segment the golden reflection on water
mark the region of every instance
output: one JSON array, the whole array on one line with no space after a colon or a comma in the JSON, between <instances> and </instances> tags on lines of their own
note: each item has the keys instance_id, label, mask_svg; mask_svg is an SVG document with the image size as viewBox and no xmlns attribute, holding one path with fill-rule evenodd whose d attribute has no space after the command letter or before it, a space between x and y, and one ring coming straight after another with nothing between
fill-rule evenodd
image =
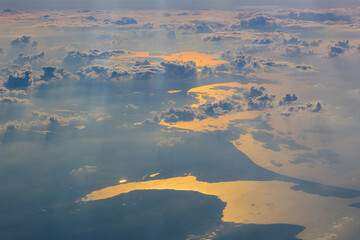
<instances>
[{"instance_id":1,"label":"golden reflection on water","mask_svg":"<svg viewBox=\"0 0 360 240\"><path fill-rule=\"evenodd\" d=\"M219 59L221 55L217 54L206 54L193 51L194 52L183 52L175 53L167 55L152 55L151 56L149 52L135 52L130 55L124 55L112 57L111 59L116 60L125 60L131 58L160 58L167 61L191 61L195 62L197 66L213 66L225 63L227 63L227 61Z\"/></svg>"},{"instance_id":2,"label":"golden reflection on water","mask_svg":"<svg viewBox=\"0 0 360 240\"><path fill-rule=\"evenodd\" d=\"M345 217L355 218L360 215L360 210L347 206L355 200L346 200L333 197L323 197L316 195L289 189L296 184L277 181L241 181L210 183L198 181L195 176L185 176L166 179L127 183L109 187L90 193L80 200L79 202L95 201L110 198L122 194L137 190L171 190L194 191L208 195L216 196L221 200L227 204L223 212L223 216L222 221L226 222L243 223L269 224L280 223L294 224L305 226L306 230L299 235L306 239L310 239L310 237L319 236L325 231L332 228L333 223ZM334 212L330 209L337 209Z\"/></svg>"}]
</instances>

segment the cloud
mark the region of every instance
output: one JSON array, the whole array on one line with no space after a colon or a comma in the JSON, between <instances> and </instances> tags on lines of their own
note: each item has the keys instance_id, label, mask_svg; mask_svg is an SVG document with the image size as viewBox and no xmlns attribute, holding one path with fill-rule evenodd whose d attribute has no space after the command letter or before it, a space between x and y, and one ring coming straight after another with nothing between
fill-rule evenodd
<instances>
[{"instance_id":1,"label":"cloud","mask_svg":"<svg viewBox=\"0 0 360 240\"><path fill-rule=\"evenodd\" d=\"M277 26L273 20L274 19L264 16L255 16L255 17L247 19L248 20L241 20L239 24L235 24L231 26L232 30L251 29L263 30L276 27Z\"/></svg>"},{"instance_id":2,"label":"cloud","mask_svg":"<svg viewBox=\"0 0 360 240\"><path fill-rule=\"evenodd\" d=\"M39 60L43 60L46 53L42 52L38 54L29 55L25 54L19 54L19 55L13 62L16 64L23 65L27 63L31 63L35 62L36 64Z\"/></svg>"},{"instance_id":3,"label":"cloud","mask_svg":"<svg viewBox=\"0 0 360 240\"><path fill-rule=\"evenodd\" d=\"M7 89L12 90L24 90L28 88L31 84L32 83L30 75L31 75L31 71L24 71L23 73L14 75L10 75L6 81L5 80L4 85Z\"/></svg>"},{"instance_id":4,"label":"cloud","mask_svg":"<svg viewBox=\"0 0 360 240\"><path fill-rule=\"evenodd\" d=\"M0 103L3 104L30 104L30 101L27 99L21 99L14 97L0 97Z\"/></svg>"},{"instance_id":5,"label":"cloud","mask_svg":"<svg viewBox=\"0 0 360 240\"><path fill-rule=\"evenodd\" d=\"M298 98L295 94L291 95L292 94L286 94L285 97L282 97L279 102L280 107L281 106L284 105L289 104L297 100Z\"/></svg>"},{"instance_id":6,"label":"cloud","mask_svg":"<svg viewBox=\"0 0 360 240\"><path fill-rule=\"evenodd\" d=\"M161 112L158 119L163 120L168 123L172 123L180 121L191 121L195 119L196 117L196 115L193 109L189 107L186 106L182 108L177 108L171 107L169 110Z\"/></svg>"},{"instance_id":7,"label":"cloud","mask_svg":"<svg viewBox=\"0 0 360 240\"><path fill-rule=\"evenodd\" d=\"M206 103L199 106L199 110L201 114L204 114L211 117L214 117L226 114L234 110L239 111L241 110L241 105L237 102L234 101L230 98L226 98L228 99L221 100L217 102L211 103ZM199 119L202 116L198 116Z\"/></svg>"},{"instance_id":8,"label":"cloud","mask_svg":"<svg viewBox=\"0 0 360 240\"><path fill-rule=\"evenodd\" d=\"M128 17L122 17L121 19L113 21L113 24L120 25L126 25L137 24L137 21L135 19Z\"/></svg>"},{"instance_id":9,"label":"cloud","mask_svg":"<svg viewBox=\"0 0 360 240\"><path fill-rule=\"evenodd\" d=\"M140 79L144 79L144 80L152 78L155 74L159 74L164 72L160 65L155 65L147 64L148 60L143 62L138 62L133 66L129 67L125 67L120 65L104 66L100 65L92 65L80 68L77 72L77 74L81 80L98 80L102 81L107 80L113 80L123 78Z\"/></svg>"},{"instance_id":10,"label":"cloud","mask_svg":"<svg viewBox=\"0 0 360 240\"><path fill-rule=\"evenodd\" d=\"M7 8L8 9L5 9L4 8L3 13L7 14L11 14L11 15L15 14L19 14L20 12L19 11Z\"/></svg>"},{"instance_id":11,"label":"cloud","mask_svg":"<svg viewBox=\"0 0 360 240\"><path fill-rule=\"evenodd\" d=\"M262 38L264 39L257 39L252 42L254 44L271 44L273 41L271 39L267 38Z\"/></svg>"},{"instance_id":12,"label":"cloud","mask_svg":"<svg viewBox=\"0 0 360 240\"><path fill-rule=\"evenodd\" d=\"M179 137L172 137L170 138L166 138L161 140L157 143L157 147L161 148L162 147L174 147L176 145L185 143L185 140L183 138Z\"/></svg>"},{"instance_id":13,"label":"cloud","mask_svg":"<svg viewBox=\"0 0 360 240\"><path fill-rule=\"evenodd\" d=\"M258 57L254 57L249 55L245 55L242 51L238 49L233 50L227 50L221 54L221 58L229 62L230 63L220 67L224 69L227 68L231 71L237 73L244 73L245 75L249 73L259 71L270 72L274 71L278 68L289 68L289 63L284 62L276 61L272 59L263 59Z\"/></svg>"},{"instance_id":14,"label":"cloud","mask_svg":"<svg viewBox=\"0 0 360 240\"><path fill-rule=\"evenodd\" d=\"M88 16L84 18L86 19L93 22L97 22L98 21L97 18L96 18L93 16Z\"/></svg>"},{"instance_id":15,"label":"cloud","mask_svg":"<svg viewBox=\"0 0 360 240\"><path fill-rule=\"evenodd\" d=\"M330 58L334 58L344 54L346 50L350 49L349 40L345 40L343 41L338 41L334 46L330 46L330 51L328 53L328 57Z\"/></svg>"},{"instance_id":16,"label":"cloud","mask_svg":"<svg viewBox=\"0 0 360 240\"><path fill-rule=\"evenodd\" d=\"M324 22L328 21L339 22L339 21L347 23L351 23L353 21L352 20L351 16L345 15L340 15L336 13L324 11L317 11L319 12L311 11L304 11L300 12L290 12L286 17L290 19L301 20L307 21Z\"/></svg>"},{"instance_id":17,"label":"cloud","mask_svg":"<svg viewBox=\"0 0 360 240\"><path fill-rule=\"evenodd\" d=\"M315 103L317 104L309 103L308 103L304 105L299 105L291 106L286 110L288 111L280 113L280 115L288 117L292 115L294 113L300 112L306 110L310 112L317 113L318 113L324 110L320 102Z\"/></svg>"},{"instance_id":18,"label":"cloud","mask_svg":"<svg viewBox=\"0 0 360 240\"><path fill-rule=\"evenodd\" d=\"M288 45L285 50L285 53L281 55L287 57L300 57L308 55L314 55L315 53L311 50L303 50L309 48L305 48L295 45Z\"/></svg>"},{"instance_id":19,"label":"cloud","mask_svg":"<svg viewBox=\"0 0 360 240\"><path fill-rule=\"evenodd\" d=\"M110 57L122 55L128 53L128 52L122 50L102 51L95 49L91 50L87 52L73 51L68 52L68 53L63 60L63 63L68 65L71 66L75 65L76 66L86 65L89 64L96 59L109 59Z\"/></svg>"},{"instance_id":20,"label":"cloud","mask_svg":"<svg viewBox=\"0 0 360 240\"><path fill-rule=\"evenodd\" d=\"M349 41L350 40L346 40L342 41L338 41L335 45L335 46L340 47L344 49L348 49L350 48Z\"/></svg>"},{"instance_id":21,"label":"cloud","mask_svg":"<svg viewBox=\"0 0 360 240\"><path fill-rule=\"evenodd\" d=\"M286 138L281 136L277 136L273 134L270 132L264 130L260 130L258 131L252 131L251 133L254 139L255 140L263 143L263 147L277 152L281 151L281 146L291 150L310 150L312 149L308 147L300 144L295 141L291 138Z\"/></svg>"},{"instance_id":22,"label":"cloud","mask_svg":"<svg viewBox=\"0 0 360 240\"><path fill-rule=\"evenodd\" d=\"M166 62L161 62L160 64L164 69L164 73L166 77L177 79L192 79L197 77L197 71L195 62L190 61L186 62L180 61L164 61Z\"/></svg>"},{"instance_id":23,"label":"cloud","mask_svg":"<svg viewBox=\"0 0 360 240\"><path fill-rule=\"evenodd\" d=\"M77 176L86 174L95 173L97 170L97 166L91 166L87 165L83 167L78 169L72 169L70 173L73 176Z\"/></svg>"},{"instance_id":24,"label":"cloud","mask_svg":"<svg viewBox=\"0 0 360 240\"><path fill-rule=\"evenodd\" d=\"M125 108L128 110L126 111L133 111L139 108L138 106L131 104L127 104Z\"/></svg>"},{"instance_id":25,"label":"cloud","mask_svg":"<svg viewBox=\"0 0 360 240\"><path fill-rule=\"evenodd\" d=\"M319 160L324 163L332 165L335 164L339 163L340 159L340 158L339 154L334 151L330 149L321 149L316 152L316 154L310 153L298 154L295 160L290 161L291 163L296 164L308 163L311 167L315 165L317 160Z\"/></svg>"},{"instance_id":26,"label":"cloud","mask_svg":"<svg viewBox=\"0 0 360 240\"><path fill-rule=\"evenodd\" d=\"M224 25L220 23L216 22L206 21L196 20L194 20L189 23L191 24L183 24L179 26L178 25L178 30L189 31L194 33L197 34L212 33L223 29L224 27Z\"/></svg>"},{"instance_id":27,"label":"cloud","mask_svg":"<svg viewBox=\"0 0 360 240\"><path fill-rule=\"evenodd\" d=\"M37 42L35 41L31 41L31 36L21 36L23 37L19 37L14 40L10 41L12 42L10 43L12 48L16 48L18 49L30 47L35 47L37 46Z\"/></svg>"},{"instance_id":28,"label":"cloud","mask_svg":"<svg viewBox=\"0 0 360 240\"><path fill-rule=\"evenodd\" d=\"M42 67L43 73L40 77L40 80L46 81L55 80L59 80L68 78L72 75L64 70L64 69L53 66L44 66L46 67Z\"/></svg>"},{"instance_id":29,"label":"cloud","mask_svg":"<svg viewBox=\"0 0 360 240\"><path fill-rule=\"evenodd\" d=\"M302 65L297 65L295 68L298 70L304 71L308 71L313 69L312 66Z\"/></svg>"},{"instance_id":30,"label":"cloud","mask_svg":"<svg viewBox=\"0 0 360 240\"><path fill-rule=\"evenodd\" d=\"M247 98L247 109L248 111L257 110L262 110L266 108L271 108L273 107L272 103L275 98L275 95L268 95L265 91L267 90L263 87L258 87L260 88L252 87L251 87L250 91L246 90L243 94L245 98L246 100Z\"/></svg>"},{"instance_id":31,"label":"cloud","mask_svg":"<svg viewBox=\"0 0 360 240\"><path fill-rule=\"evenodd\" d=\"M332 46L334 47L330 47L330 50L328 54L329 57L332 58L336 57L345 53L345 49L340 47Z\"/></svg>"}]
</instances>

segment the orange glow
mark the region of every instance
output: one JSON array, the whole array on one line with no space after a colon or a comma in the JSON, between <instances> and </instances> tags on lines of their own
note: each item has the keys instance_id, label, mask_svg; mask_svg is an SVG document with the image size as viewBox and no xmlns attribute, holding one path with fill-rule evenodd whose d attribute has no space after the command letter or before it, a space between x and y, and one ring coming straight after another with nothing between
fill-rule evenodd
<instances>
[{"instance_id":1,"label":"orange glow","mask_svg":"<svg viewBox=\"0 0 360 240\"><path fill-rule=\"evenodd\" d=\"M222 220L225 222L267 224L280 223L296 224L306 227L305 231L300 234L300 236L309 239L322 234L326 229L331 228L333 223L345 217L354 217L359 216L360 210L352 208L347 205L355 200L347 200L331 197L322 197L318 195L310 194L300 191L295 191L291 189L294 183L275 181L242 181L211 183L198 181L195 176L188 176L166 179L127 183L109 187L90 193L77 202L86 201L92 201L110 198L122 194L137 190L165 190L196 191L208 195L214 195L227 204L223 212L223 216ZM338 209L341 215L328 215L328 209Z\"/></svg>"},{"instance_id":2,"label":"orange glow","mask_svg":"<svg viewBox=\"0 0 360 240\"><path fill-rule=\"evenodd\" d=\"M181 90L172 90L170 91L167 92L171 94L173 93L177 93L183 91Z\"/></svg>"},{"instance_id":3,"label":"orange glow","mask_svg":"<svg viewBox=\"0 0 360 240\"><path fill-rule=\"evenodd\" d=\"M131 58L160 58L169 61L191 61L195 62L197 66L213 66L224 63L228 63L224 60L219 59L220 55L218 54L206 54L195 52L185 52L175 53L167 55L152 55L151 56L149 52L135 52L130 55L127 55L115 56L110 59L117 60L125 60Z\"/></svg>"}]
</instances>

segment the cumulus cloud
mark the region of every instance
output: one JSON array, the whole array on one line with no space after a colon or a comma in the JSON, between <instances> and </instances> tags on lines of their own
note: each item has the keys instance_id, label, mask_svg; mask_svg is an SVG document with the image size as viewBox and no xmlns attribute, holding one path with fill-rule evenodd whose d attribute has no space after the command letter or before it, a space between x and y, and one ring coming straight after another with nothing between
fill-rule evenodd
<instances>
[{"instance_id":1,"label":"cumulus cloud","mask_svg":"<svg viewBox=\"0 0 360 240\"><path fill-rule=\"evenodd\" d=\"M292 94L286 94L285 96L280 99L279 104L280 106L284 105L289 104L297 100L298 98L295 94L291 95Z\"/></svg>"},{"instance_id":2,"label":"cumulus cloud","mask_svg":"<svg viewBox=\"0 0 360 240\"><path fill-rule=\"evenodd\" d=\"M329 57L332 58L336 57L345 53L345 49L340 47L339 47L334 46L330 47L330 50L328 54Z\"/></svg>"},{"instance_id":3,"label":"cumulus cloud","mask_svg":"<svg viewBox=\"0 0 360 240\"><path fill-rule=\"evenodd\" d=\"M4 85L7 89L12 90L24 90L28 88L31 84L32 83L31 76L31 71L24 71L24 72L16 74L17 75L10 75L6 81L5 80Z\"/></svg>"},{"instance_id":4,"label":"cumulus cloud","mask_svg":"<svg viewBox=\"0 0 360 240\"><path fill-rule=\"evenodd\" d=\"M273 41L271 39L267 38L262 38L264 39L257 39L252 42L254 44L271 44Z\"/></svg>"},{"instance_id":5,"label":"cumulus cloud","mask_svg":"<svg viewBox=\"0 0 360 240\"><path fill-rule=\"evenodd\" d=\"M196 115L193 109L187 106L186 106L182 108L176 108L172 107L166 111L161 112L159 116L159 120L163 120L168 123L172 123L180 121L191 121L195 119L196 117Z\"/></svg>"},{"instance_id":6,"label":"cumulus cloud","mask_svg":"<svg viewBox=\"0 0 360 240\"><path fill-rule=\"evenodd\" d=\"M235 24L231 26L232 30L251 29L263 30L276 27L275 21L273 19L266 16L256 16L245 20L241 20L239 24Z\"/></svg>"},{"instance_id":7,"label":"cumulus cloud","mask_svg":"<svg viewBox=\"0 0 360 240\"><path fill-rule=\"evenodd\" d=\"M97 166L93 166L87 165L86 166L76 169L72 169L70 173L71 175L76 176L87 174L94 173L97 171Z\"/></svg>"},{"instance_id":8,"label":"cumulus cloud","mask_svg":"<svg viewBox=\"0 0 360 240\"><path fill-rule=\"evenodd\" d=\"M208 21L197 20L194 20L189 23L190 24L186 23L178 26L178 30L187 31L197 34L210 33L211 33L222 30L224 27L225 26L221 23Z\"/></svg>"},{"instance_id":9,"label":"cumulus cloud","mask_svg":"<svg viewBox=\"0 0 360 240\"><path fill-rule=\"evenodd\" d=\"M44 59L45 54L46 53L42 52L38 54L29 55L25 54L19 54L19 55L13 62L16 64L23 65L27 63L38 63L39 61Z\"/></svg>"},{"instance_id":10,"label":"cumulus cloud","mask_svg":"<svg viewBox=\"0 0 360 240\"><path fill-rule=\"evenodd\" d=\"M137 21L135 19L128 17L123 17L121 18L116 20L110 19L106 19L103 21L107 24L111 24L109 23L122 26L126 25L130 25L137 24Z\"/></svg>"},{"instance_id":11,"label":"cumulus cloud","mask_svg":"<svg viewBox=\"0 0 360 240\"><path fill-rule=\"evenodd\" d=\"M177 79L189 79L196 78L197 74L197 71L195 62L190 61L186 62L180 61L164 61L166 62L161 62L160 65L164 68L164 72L165 76L170 78Z\"/></svg>"},{"instance_id":12,"label":"cumulus cloud","mask_svg":"<svg viewBox=\"0 0 360 240\"><path fill-rule=\"evenodd\" d=\"M192 121L195 119L201 120L206 118L211 117L215 118L219 116L231 113L246 111L263 110L267 108L273 108L273 102L275 98L275 95L269 94L266 92L266 88L262 87L257 88L252 86L249 90L243 89L238 93L221 100L215 101L209 99L206 103L200 105L196 108L185 106L181 108L177 108L171 107L167 110L163 111L154 118L153 121L157 122L162 120L168 123L172 123L180 121Z\"/></svg>"},{"instance_id":13,"label":"cumulus cloud","mask_svg":"<svg viewBox=\"0 0 360 240\"><path fill-rule=\"evenodd\" d=\"M230 63L224 66L221 66L222 70L227 68L231 71L234 72L247 74L252 72L261 71L270 72L275 70L278 68L287 68L289 67L287 63L273 60L274 59L264 59L244 54L241 50L237 49L233 50L228 50L222 53L221 58L229 62ZM216 70L220 71L217 67Z\"/></svg>"},{"instance_id":14,"label":"cumulus cloud","mask_svg":"<svg viewBox=\"0 0 360 240\"><path fill-rule=\"evenodd\" d=\"M306 48L295 45L288 45L285 50L285 53L281 55L283 56L290 57L300 57L308 55L314 55L315 53L311 50L304 50L308 48Z\"/></svg>"},{"instance_id":15,"label":"cumulus cloud","mask_svg":"<svg viewBox=\"0 0 360 240\"><path fill-rule=\"evenodd\" d=\"M308 147L300 144L290 138L286 138L281 136L277 136L270 132L264 130L260 130L258 131L252 131L251 133L254 139L255 140L260 142L263 143L263 147L267 149L270 149L277 152L281 151L281 146L291 150L312 150Z\"/></svg>"},{"instance_id":16,"label":"cumulus cloud","mask_svg":"<svg viewBox=\"0 0 360 240\"><path fill-rule=\"evenodd\" d=\"M310 153L298 154L296 158L290 162L294 164L299 164L306 163L310 165L310 166L314 166L315 165L317 160L319 160L324 163L332 165L335 164L339 163L340 159L340 158L339 154L334 151L330 149L320 149L314 154L315 153Z\"/></svg>"},{"instance_id":17,"label":"cumulus cloud","mask_svg":"<svg viewBox=\"0 0 360 240\"><path fill-rule=\"evenodd\" d=\"M176 145L184 143L186 141L183 138L179 137L172 137L170 138L166 138L161 140L157 143L157 147L161 148L162 147L174 147Z\"/></svg>"},{"instance_id":18,"label":"cumulus cloud","mask_svg":"<svg viewBox=\"0 0 360 240\"><path fill-rule=\"evenodd\" d=\"M77 75L79 76L81 80L113 80L121 78L145 79L149 79L156 74L159 74L164 72L161 66L148 64L145 60L144 62L137 62L134 66L130 67L126 67L118 65L107 66L97 65L93 65L82 67L77 71Z\"/></svg>"},{"instance_id":19,"label":"cumulus cloud","mask_svg":"<svg viewBox=\"0 0 360 240\"><path fill-rule=\"evenodd\" d=\"M72 75L64 70L64 69L53 66L44 66L46 67L42 67L43 73L40 77L40 80L46 81L55 80L65 79L70 77Z\"/></svg>"},{"instance_id":20,"label":"cumulus cloud","mask_svg":"<svg viewBox=\"0 0 360 240\"><path fill-rule=\"evenodd\" d=\"M330 46L330 51L328 52L328 56L331 58L338 57L336 56L342 55L346 52L345 51L349 49L350 48L349 41L350 40L345 40L343 41L338 41L334 46Z\"/></svg>"},{"instance_id":21,"label":"cumulus cloud","mask_svg":"<svg viewBox=\"0 0 360 240\"><path fill-rule=\"evenodd\" d=\"M37 46L37 42L31 40L31 36L21 36L23 37L19 37L14 40L10 41L12 42L10 43L12 48L17 48L19 49L29 47L35 47Z\"/></svg>"},{"instance_id":22,"label":"cumulus cloud","mask_svg":"<svg viewBox=\"0 0 360 240\"><path fill-rule=\"evenodd\" d=\"M325 11L301 11L299 12L291 12L287 15L283 17L285 17L291 19L308 21L323 22L330 21L335 22L339 22L339 21L347 23L351 23L353 21L352 20L351 16L347 15L341 15L337 13Z\"/></svg>"},{"instance_id":23,"label":"cumulus cloud","mask_svg":"<svg viewBox=\"0 0 360 240\"><path fill-rule=\"evenodd\" d=\"M30 104L30 101L27 99L22 99L14 97L0 97L0 103L3 104Z\"/></svg>"},{"instance_id":24,"label":"cumulus cloud","mask_svg":"<svg viewBox=\"0 0 360 240\"><path fill-rule=\"evenodd\" d=\"M280 113L280 115L288 117L294 114L295 113L306 110L310 112L317 113L318 113L324 110L320 102L315 103L317 104L309 103L308 103L304 105L299 105L291 106L284 112Z\"/></svg>"},{"instance_id":25,"label":"cumulus cloud","mask_svg":"<svg viewBox=\"0 0 360 240\"><path fill-rule=\"evenodd\" d=\"M95 49L93 49L87 52L76 51L72 51L68 52L68 53L63 60L63 63L71 66L72 65L78 66L80 65L89 64L96 59L107 59L111 57L116 56L122 55L127 53L129 53L122 50L102 51Z\"/></svg>"}]
</instances>

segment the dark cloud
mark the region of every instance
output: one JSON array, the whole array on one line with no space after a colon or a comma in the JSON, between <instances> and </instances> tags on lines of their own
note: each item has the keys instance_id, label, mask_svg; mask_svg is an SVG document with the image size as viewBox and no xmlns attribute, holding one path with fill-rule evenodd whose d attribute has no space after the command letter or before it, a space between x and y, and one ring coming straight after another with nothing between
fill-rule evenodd
<instances>
[{"instance_id":1,"label":"dark cloud","mask_svg":"<svg viewBox=\"0 0 360 240\"><path fill-rule=\"evenodd\" d=\"M11 43L12 48L17 48L19 49L29 47L35 47L37 46L37 42L35 41L31 41L31 36L21 36L23 37L19 37L12 41L11 41L10 45Z\"/></svg>"},{"instance_id":2,"label":"dark cloud","mask_svg":"<svg viewBox=\"0 0 360 240\"><path fill-rule=\"evenodd\" d=\"M299 13L292 12L285 16L288 18L298 20L310 21L321 22L331 21L335 22L342 21L347 23L351 23L353 21L352 20L351 16L345 15L340 15L336 13L328 12L314 12L309 11L305 12L297 12Z\"/></svg>"},{"instance_id":3,"label":"dark cloud","mask_svg":"<svg viewBox=\"0 0 360 240\"><path fill-rule=\"evenodd\" d=\"M196 65L194 62L190 61L186 62L178 61L165 61L160 64L164 69L164 73L166 77L177 79L192 79L197 77L197 70Z\"/></svg>"},{"instance_id":4,"label":"dark cloud","mask_svg":"<svg viewBox=\"0 0 360 240\"><path fill-rule=\"evenodd\" d=\"M187 16L191 14L187 12L180 12L182 13L178 13L177 16Z\"/></svg>"},{"instance_id":5,"label":"dark cloud","mask_svg":"<svg viewBox=\"0 0 360 240\"><path fill-rule=\"evenodd\" d=\"M286 148L292 150L310 150L312 149L308 147L300 144L290 138L280 137L282 136L277 136L271 133L264 130L259 130L261 131L252 131L251 133L253 137L255 140L263 143L263 147L267 149L270 149L277 152L281 151L280 145L282 145Z\"/></svg>"},{"instance_id":6,"label":"dark cloud","mask_svg":"<svg viewBox=\"0 0 360 240\"><path fill-rule=\"evenodd\" d=\"M273 20L273 19L270 18L265 16L255 16L255 17L245 20L241 20L239 24L235 24L230 27L234 30L249 29L254 29L263 30L270 29L276 27L276 25Z\"/></svg>"},{"instance_id":7,"label":"dark cloud","mask_svg":"<svg viewBox=\"0 0 360 240\"><path fill-rule=\"evenodd\" d=\"M199 106L199 108L200 114L204 114L211 117L214 117L226 114L234 110L239 111L241 110L241 105L237 102L234 101L230 98L222 100L214 103L207 103ZM197 118L203 118L201 117L197 116L199 117Z\"/></svg>"},{"instance_id":8,"label":"dark cloud","mask_svg":"<svg viewBox=\"0 0 360 240\"><path fill-rule=\"evenodd\" d=\"M289 66L286 64L277 62L271 59L260 59L249 55L245 55L241 50L237 49L235 50L228 50L222 53L221 58L229 62L228 66L227 67L233 72L237 72L246 74L257 71L262 71L269 72L273 71L277 68L286 68Z\"/></svg>"},{"instance_id":9,"label":"dark cloud","mask_svg":"<svg viewBox=\"0 0 360 240\"><path fill-rule=\"evenodd\" d=\"M172 123L180 121L191 121L195 119L196 117L196 115L193 109L189 107L185 106L184 108L176 108L172 107L166 111L161 112L159 116L158 115L159 120L163 120L168 123Z\"/></svg>"},{"instance_id":10,"label":"dark cloud","mask_svg":"<svg viewBox=\"0 0 360 240\"><path fill-rule=\"evenodd\" d=\"M310 153L306 153L297 155L296 159L290 162L294 164L298 164L307 163L311 166L313 167L316 165L316 161L319 160L324 163L332 165L335 164L339 163L340 159L340 158L339 154L334 151L330 149L321 149L316 152L316 154Z\"/></svg>"},{"instance_id":11,"label":"dark cloud","mask_svg":"<svg viewBox=\"0 0 360 240\"><path fill-rule=\"evenodd\" d=\"M263 87L255 88L257 87L251 87L250 91L248 90L244 91L243 96L244 94L245 99L247 99L247 109L248 111L257 110L262 110L266 108L271 108L273 107L272 103L275 98L275 95L269 95L266 93L266 89Z\"/></svg>"},{"instance_id":12,"label":"dark cloud","mask_svg":"<svg viewBox=\"0 0 360 240\"><path fill-rule=\"evenodd\" d=\"M70 77L72 75L64 70L65 69L58 68L54 66L45 66L47 67L42 67L43 73L40 77L40 80L46 81L55 80L65 79Z\"/></svg>"},{"instance_id":13,"label":"dark cloud","mask_svg":"<svg viewBox=\"0 0 360 240\"><path fill-rule=\"evenodd\" d=\"M93 16L89 16L84 18L86 19L93 22L97 22L98 21L97 18L96 18Z\"/></svg>"},{"instance_id":14,"label":"dark cloud","mask_svg":"<svg viewBox=\"0 0 360 240\"><path fill-rule=\"evenodd\" d=\"M77 71L77 75L79 76L81 80L99 80L101 81L122 78L145 79L149 79L156 74L159 74L164 72L162 68L158 65L151 65L145 60L144 62L140 62L131 67L125 67L117 65L109 66L95 65L85 66L87 67L82 67Z\"/></svg>"},{"instance_id":15,"label":"dark cloud","mask_svg":"<svg viewBox=\"0 0 360 240\"><path fill-rule=\"evenodd\" d=\"M285 96L280 99L279 104L280 106L284 105L289 104L297 100L298 98L295 94L291 95L292 94L286 94Z\"/></svg>"},{"instance_id":16,"label":"dark cloud","mask_svg":"<svg viewBox=\"0 0 360 240\"><path fill-rule=\"evenodd\" d=\"M320 102L315 103L317 104L309 103L308 103L304 105L299 105L291 106L286 110L288 111L280 113L280 115L288 117L292 115L294 113L306 110L314 113L318 113L322 111L323 109L322 104L321 106Z\"/></svg>"},{"instance_id":17,"label":"dark cloud","mask_svg":"<svg viewBox=\"0 0 360 240\"><path fill-rule=\"evenodd\" d=\"M42 53L30 55L24 54L19 54L19 55L13 62L16 64L23 65L27 63L36 63L40 60L43 60L45 55L45 52L40 52Z\"/></svg>"},{"instance_id":18,"label":"dark cloud","mask_svg":"<svg viewBox=\"0 0 360 240\"><path fill-rule=\"evenodd\" d=\"M222 40L222 37L220 36L208 36L202 39L205 41L211 41L216 42Z\"/></svg>"},{"instance_id":19,"label":"dark cloud","mask_svg":"<svg viewBox=\"0 0 360 240\"><path fill-rule=\"evenodd\" d=\"M3 13L8 14L19 14L20 12L19 11L7 8L8 9L4 9L3 12Z\"/></svg>"},{"instance_id":20,"label":"dark cloud","mask_svg":"<svg viewBox=\"0 0 360 240\"><path fill-rule=\"evenodd\" d=\"M303 41L297 38L293 37L287 40L287 39L282 40L284 41L282 42L286 45L290 44L293 45L297 45L301 43Z\"/></svg>"},{"instance_id":21,"label":"dark cloud","mask_svg":"<svg viewBox=\"0 0 360 240\"><path fill-rule=\"evenodd\" d=\"M117 56L129 53L122 50L102 51L95 49L93 49L88 52L72 51L68 52L68 53L63 60L63 63L68 65L71 66L80 66L85 64L89 64L96 59L107 59L113 56Z\"/></svg>"},{"instance_id":22,"label":"dark cloud","mask_svg":"<svg viewBox=\"0 0 360 240\"><path fill-rule=\"evenodd\" d=\"M279 163L274 160L271 160L270 163L275 166L277 167L281 167L284 165L280 163Z\"/></svg>"},{"instance_id":23,"label":"dark cloud","mask_svg":"<svg viewBox=\"0 0 360 240\"><path fill-rule=\"evenodd\" d=\"M343 41L339 41L334 45L336 46L344 49L348 49L350 48L349 41L350 40L345 40Z\"/></svg>"},{"instance_id":24,"label":"dark cloud","mask_svg":"<svg viewBox=\"0 0 360 240\"><path fill-rule=\"evenodd\" d=\"M312 70L312 67L311 66L301 65L297 65L295 68L299 70L305 71Z\"/></svg>"},{"instance_id":25,"label":"dark cloud","mask_svg":"<svg viewBox=\"0 0 360 240\"><path fill-rule=\"evenodd\" d=\"M311 50L304 50L304 48L296 45L288 45L285 50L285 53L281 55L287 57L300 57L308 55L314 55L315 53Z\"/></svg>"},{"instance_id":26,"label":"dark cloud","mask_svg":"<svg viewBox=\"0 0 360 240\"><path fill-rule=\"evenodd\" d=\"M152 120L147 122L157 122L163 120L170 123L180 121L191 121L195 119L201 120L210 117L216 117L227 114L232 113L244 111L262 110L264 109L273 107L272 103L275 99L275 95L270 95L266 93L266 89L263 87L255 88L257 87L253 87L248 90L241 89L235 94L231 96L221 100L217 101L213 101L209 100L205 103L196 108L186 106L182 108L171 108L167 110L162 112L158 115Z\"/></svg>"},{"instance_id":27,"label":"dark cloud","mask_svg":"<svg viewBox=\"0 0 360 240\"><path fill-rule=\"evenodd\" d=\"M271 44L273 41L271 39L267 38L262 38L264 39L257 39L252 42L254 44Z\"/></svg>"},{"instance_id":28,"label":"dark cloud","mask_svg":"<svg viewBox=\"0 0 360 240\"><path fill-rule=\"evenodd\" d=\"M4 85L7 89L12 90L18 90L27 89L31 84L32 83L31 78L31 71L24 71L23 73L14 75L10 75L8 79L4 83Z\"/></svg>"},{"instance_id":29,"label":"dark cloud","mask_svg":"<svg viewBox=\"0 0 360 240\"><path fill-rule=\"evenodd\" d=\"M332 46L334 47L330 47L330 50L328 54L329 57L332 58L336 57L345 53L345 49L340 47Z\"/></svg>"},{"instance_id":30,"label":"dark cloud","mask_svg":"<svg viewBox=\"0 0 360 240\"><path fill-rule=\"evenodd\" d=\"M211 33L222 30L224 27L224 25L220 23L216 22L206 21L194 20L189 23L191 24L185 24L178 26L178 30L189 31L197 34L210 33Z\"/></svg>"},{"instance_id":31,"label":"dark cloud","mask_svg":"<svg viewBox=\"0 0 360 240\"><path fill-rule=\"evenodd\" d=\"M113 22L114 24L119 25L126 25L137 24L137 21L135 19L128 17L122 17L122 18Z\"/></svg>"}]
</instances>

